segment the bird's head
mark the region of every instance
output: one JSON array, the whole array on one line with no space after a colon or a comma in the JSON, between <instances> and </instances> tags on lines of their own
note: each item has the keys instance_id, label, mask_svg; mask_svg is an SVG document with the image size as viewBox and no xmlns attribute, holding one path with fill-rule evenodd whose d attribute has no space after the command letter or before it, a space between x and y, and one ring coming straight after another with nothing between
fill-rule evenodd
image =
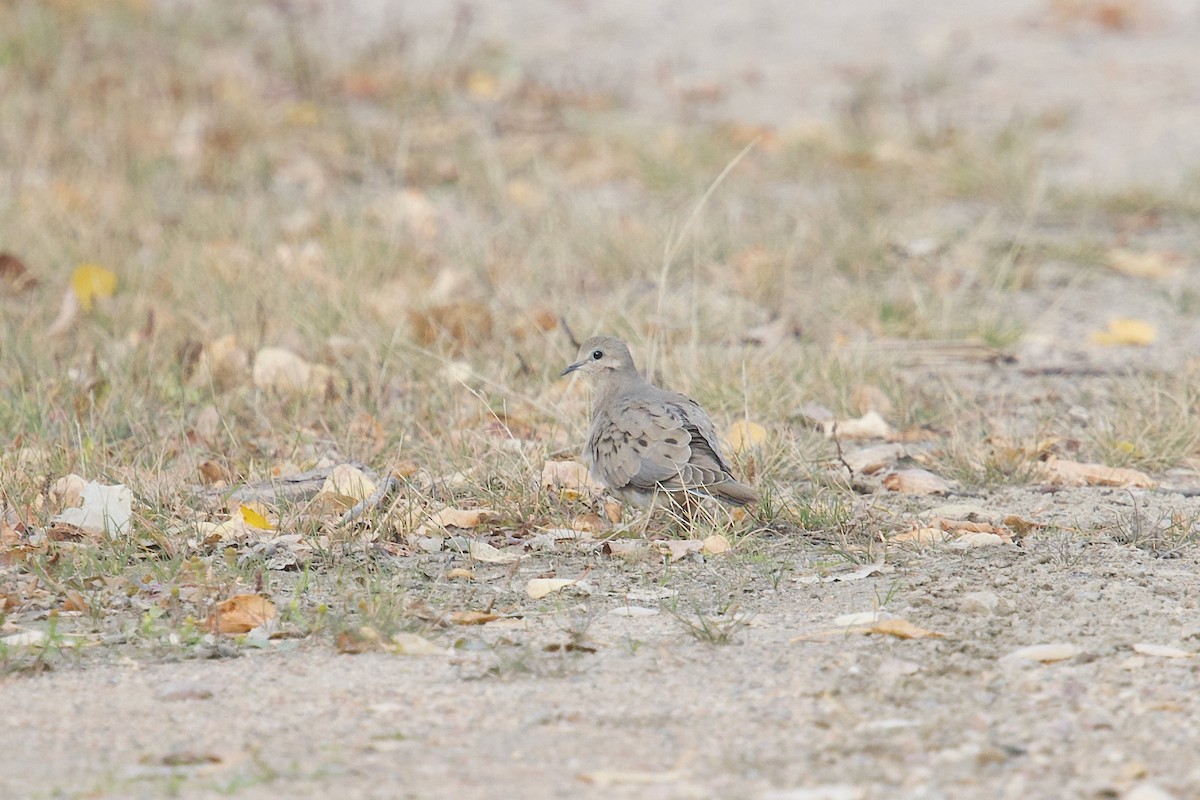
<instances>
[{"instance_id":1,"label":"bird's head","mask_svg":"<svg viewBox=\"0 0 1200 800\"><path fill-rule=\"evenodd\" d=\"M585 341L580 348L575 361L563 370L562 375L579 372L585 375L594 382L607 382L617 378L638 375L628 348L620 339L610 336L593 336Z\"/></svg>"}]
</instances>

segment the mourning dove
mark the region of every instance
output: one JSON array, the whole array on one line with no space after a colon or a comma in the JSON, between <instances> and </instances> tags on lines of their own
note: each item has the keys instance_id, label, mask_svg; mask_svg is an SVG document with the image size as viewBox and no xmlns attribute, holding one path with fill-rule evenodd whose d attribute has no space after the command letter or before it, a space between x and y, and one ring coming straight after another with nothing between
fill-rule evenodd
<instances>
[{"instance_id":1,"label":"mourning dove","mask_svg":"<svg viewBox=\"0 0 1200 800\"><path fill-rule=\"evenodd\" d=\"M681 394L666 391L646 381L638 372L626 344L613 336L595 336L582 343L576 361L563 369L563 375L579 371L589 378L595 390L592 419L583 456L592 476L621 498L645 506L659 493L667 494L676 504L687 506L688 496L709 496L740 507L759 501L757 491L735 479L720 451L718 438L710 418L696 402Z\"/></svg>"}]
</instances>

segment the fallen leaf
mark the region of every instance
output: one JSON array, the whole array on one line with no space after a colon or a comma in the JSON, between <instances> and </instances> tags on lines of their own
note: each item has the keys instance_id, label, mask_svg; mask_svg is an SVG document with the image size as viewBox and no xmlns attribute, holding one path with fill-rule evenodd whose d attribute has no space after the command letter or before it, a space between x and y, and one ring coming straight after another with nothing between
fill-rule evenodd
<instances>
[{"instance_id":1,"label":"fallen leaf","mask_svg":"<svg viewBox=\"0 0 1200 800\"><path fill-rule=\"evenodd\" d=\"M356 630L344 630L339 632L336 639L337 652L344 654L359 654L375 650L381 646L379 632L369 626L363 626Z\"/></svg>"},{"instance_id":2,"label":"fallen leaf","mask_svg":"<svg viewBox=\"0 0 1200 800\"><path fill-rule=\"evenodd\" d=\"M444 655L446 650L425 638L413 633L397 633L392 637L390 650L399 655L421 656Z\"/></svg>"},{"instance_id":3,"label":"fallen leaf","mask_svg":"<svg viewBox=\"0 0 1200 800\"><path fill-rule=\"evenodd\" d=\"M564 499L575 500L589 497L603 491L604 486L594 479L585 465L577 461L545 461L541 476L541 487L560 493Z\"/></svg>"},{"instance_id":4,"label":"fallen leaf","mask_svg":"<svg viewBox=\"0 0 1200 800\"><path fill-rule=\"evenodd\" d=\"M1151 643L1135 643L1131 648L1136 652L1140 654L1153 657L1168 658L1191 658L1194 653L1173 647Z\"/></svg>"},{"instance_id":5,"label":"fallen leaf","mask_svg":"<svg viewBox=\"0 0 1200 800\"><path fill-rule=\"evenodd\" d=\"M1023 537L1042 527L1043 523L1025 519L1019 515L1011 514L1005 516L1003 520L1003 524L1011 529L1013 536L1017 538Z\"/></svg>"},{"instance_id":6,"label":"fallen leaf","mask_svg":"<svg viewBox=\"0 0 1200 800\"><path fill-rule=\"evenodd\" d=\"M475 611L467 610L469 611L459 611L453 612L449 615L449 619L452 624L465 626L474 625L482 625L500 618L500 615L491 612Z\"/></svg>"},{"instance_id":7,"label":"fallen leaf","mask_svg":"<svg viewBox=\"0 0 1200 800\"><path fill-rule=\"evenodd\" d=\"M1081 652L1077 646L1066 643L1052 643L1024 647L1005 655L1001 660L1028 661L1047 663L1065 660L1075 657Z\"/></svg>"},{"instance_id":8,"label":"fallen leaf","mask_svg":"<svg viewBox=\"0 0 1200 800\"><path fill-rule=\"evenodd\" d=\"M238 507L242 518L247 525L258 530L273 530L274 526L270 523L263 513L250 505L242 504Z\"/></svg>"},{"instance_id":9,"label":"fallen leaf","mask_svg":"<svg viewBox=\"0 0 1200 800\"><path fill-rule=\"evenodd\" d=\"M212 385L222 389L230 389L244 384L250 376L249 358L246 352L241 348L235 335L231 334L218 338L202 346L188 377L189 386L203 388ZM219 423L219 413L215 422ZM212 433L215 435L215 425Z\"/></svg>"},{"instance_id":10,"label":"fallen leaf","mask_svg":"<svg viewBox=\"0 0 1200 800\"><path fill-rule=\"evenodd\" d=\"M1148 488L1156 487L1156 482L1143 472L1134 469L1111 467L1102 464L1076 462L1051 456L1044 462L1050 484L1078 486L1083 485Z\"/></svg>"},{"instance_id":11,"label":"fallen leaf","mask_svg":"<svg viewBox=\"0 0 1200 800\"><path fill-rule=\"evenodd\" d=\"M895 543L907 543L924 544L939 543L946 540L946 532L939 527L920 527L901 532L889 537L888 541Z\"/></svg>"},{"instance_id":12,"label":"fallen leaf","mask_svg":"<svg viewBox=\"0 0 1200 800\"><path fill-rule=\"evenodd\" d=\"M213 460L207 460L197 465L197 470L200 476L201 483L205 485L227 485L232 479L232 475L224 466Z\"/></svg>"},{"instance_id":13,"label":"fallen leaf","mask_svg":"<svg viewBox=\"0 0 1200 800\"><path fill-rule=\"evenodd\" d=\"M893 472L885 476L882 482L884 487L893 492L916 495L945 494L950 490L950 485L945 479L925 469L914 468Z\"/></svg>"},{"instance_id":14,"label":"fallen leaf","mask_svg":"<svg viewBox=\"0 0 1200 800\"><path fill-rule=\"evenodd\" d=\"M895 432L877 411L871 409L858 419L840 420L827 420L820 423L826 436L833 437L844 440L849 439L869 439L880 438L885 439L894 436Z\"/></svg>"},{"instance_id":15,"label":"fallen leaf","mask_svg":"<svg viewBox=\"0 0 1200 800\"><path fill-rule=\"evenodd\" d=\"M578 579L548 578L537 578L529 580L526 586L526 594L533 599L540 599L570 586L582 586Z\"/></svg>"},{"instance_id":16,"label":"fallen leaf","mask_svg":"<svg viewBox=\"0 0 1200 800\"><path fill-rule=\"evenodd\" d=\"M348 508L373 496L379 486L361 470L349 464L340 464L334 468L326 478L317 496L331 497L338 505Z\"/></svg>"},{"instance_id":17,"label":"fallen leaf","mask_svg":"<svg viewBox=\"0 0 1200 800\"><path fill-rule=\"evenodd\" d=\"M731 451L739 454L760 446L766 441L768 431L760 424L747 420L739 420L731 425L725 435L725 439Z\"/></svg>"},{"instance_id":18,"label":"fallen leaf","mask_svg":"<svg viewBox=\"0 0 1200 800\"><path fill-rule=\"evenodd\" d=\"M647 552L648 548L645 542L625 539L613 539L604 543L603 550L605 554L619 557L640 555Z\"/></svg>"},{"instance_id":19,"label":"fallen leaf","mask_svg":"<svg viewBox=\"0 0 1200 800\"><path fill-rule=\"evenodd\" d=\"M81 493L81 507L68 508L52 518L51 522L77 527L84 532L92 534L126 534L131 526L133 494L125 485L102 485L92 480L84 486Z\"/></svg>"},{"instance_id":20,"label":"fallen leaf","mask_svg":"<svg viewBox=\"0 0 1200 800\"><path fill-rule=\"evenodd\" d=\"M87 611L89 607L85 597L77 590L71 589L66 592L63 603L63 611L69 611L82 612Z\"/></svg>"},{"instance_id":21,"label":"fallen leaf","mask_svg":"<svg viewBox=\"0 0 1200 800\"><path fill-rule=\"evenodd\" d=\"M1132 277L1154 279L1166 277L1172 270L1165 255L1161 252L1151 251L1144 251L1140 252L1117 248L1110 251L1107 256L1106 263L1114 271Z\"/></svg>"},{"instance_id":22,"label":"fallen leaf","mask_svg":"<svg viewBox=\"0 0 1200 800\"><path fill-rule=\"evenodd\" d=\"M477 527L496 513L491 509L486 508L474 509L459 509L444 507L429 517L429 524L444 528L451 527L469 529Z\"/></svg>"},{"instance_id":23,"label":"fallen leaf","mask_svg":"<svg viewBox=\"0 0 1200 800\"><path fill-rule=\"evenodd\" d=\"M877 621L865 632L869 634L887 635L902 639L944 638L944 634L921 628L901 618L892 618Z\"/></svg>"},{"instance_id":24,"label":"fallen leaf","mask_svg":"<svg viewBox=\"0 0 1200 800\"><path fill-rule=\"evenodd\" d=\"M679 560L691 553L698 553L703 549L704 545L702 540L695 539L691 540L670 540L658 541L654 543L658 548L660 552L663 552L669 556L669 561L674 562Z\"/></svg>"},{"instance_id":25,"label":"fallen leaf","mask_svg":"<svg viewBox=\"0 0 1200 800\"><path fill-rule=\"evenodd\" d=\"M0 252L0 285L7 294L14 295L36 287L38 283L21 259L9 252Z\"/></svg>"},{"instance_id":26,"label":"fallen leaf","mask_svg":"<svg viewBox=\"0 0 1200 800\"><path fill-rule=\"evenodd\" d=\"M890 443L864 448L845 454L842 461L856 474L871 475L892 464L904 456L906 450L901 444Z\"/></svg>"},{"instance_id":27,"label":"fallen leaf","mask_svg":"<svg viewBox=\"0 0 1200 800\"><path fill-rule=\"evenodd\" d=\"M469 545L468 550L470 558L483 563L494 563L499 564L515 562L521 557L514 553L502 551L485 542L472 540Z\"/></svg>"},{"instance_id":28,"label":"fallen leaf","mask_svg":"<svg viewBox=\"0 0 1200 800\"><path fill-rule=\"evenodd\" d=\"M208 619L208 629L225 634L240 634L268 624L275 619L277 614L274 604L268 599L256 594L243 594L234 596L218 604L215 611Z\"/></svg>"},{"instance_id":29,"label":"fallen leaf","mask_svg":"<svg viewBox=\"0 0 1200 800\"><path fill-rule=\"evenodd\" d=\"M50 502L53 508L58 509L76 507L82 503L83 492L88 482L79 475L69 474L58 479L51 487L49 494Z\"/></svg>"},{"instance_id":30,"label":"fallen leaf","mask_svg":"<svg viewBox=\"0 0 1200 800\"><path fill-rule=\"evenodd\" d=\"M285 395L305 395L313 397L329 396L333 389L333 373L327 366L312 364L287 349L275 347L263 347L255 356L252 372L253 384L261 391Z\"/></svg>"},{"instance_id":31,"label":"fallen leaf","mask_svg":"<svg viewBox=\"0 0 1200 800\"><path fill-rule=\"evenodd\" d=\"M720 534L711 534L702 541L701 553L713 555L727 553L733 548L726 537Z\"/></svg>"},{"instance_id":32,"label":"fallen leaf","mask_svg":"<svg viewBox=\"0 0 1200 800\"><path fill-rule=\"evenodd\" d=\"M90 311L96 300L111 297L115 293L117 286L117 277L115 273L105 268L95 264L82 264L73 271L71 278L71 287L83 311Z\"/></svg>"},{"instance_id":33,"label":"fallen leaf","mask_svg":"<svg viewBox=\"0 0 1200 800\"><path fill-rule=\"evenodd\" d=\"M1089 334L1089 340L1099 344L1113 346L1149 346L1157 340L1157 328L1152 324L1142 320L1131 318L1120 318L1109 321L1106 329L1101 331L1094 331Z\"/></svg>"}]
</instances>

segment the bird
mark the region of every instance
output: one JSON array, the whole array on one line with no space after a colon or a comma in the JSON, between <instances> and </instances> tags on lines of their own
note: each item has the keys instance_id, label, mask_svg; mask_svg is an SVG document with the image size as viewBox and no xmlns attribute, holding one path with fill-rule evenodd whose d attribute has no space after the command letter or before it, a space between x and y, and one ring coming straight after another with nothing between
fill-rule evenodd
<instances>
[{"instance_id":1,"label":"bird","mask_svg":"<svg viewBox=\"0 0 1200 800\"><path fill-rule=\"evenodd\" d=\"M592 477L621 499L644 508L652 507L656 496L665 495L675 508L692 509L700 498L711 497L737 507L759 503L758 492L736 479L722 453L714 425L702 407L689 397L657 387L639 374L627 345L617 337L602 335L591 337L581 344L576 360L562 371L562 377L577 372L588 378L594 391L592 418L583 455Z\"/></svg>"}]
</instances>

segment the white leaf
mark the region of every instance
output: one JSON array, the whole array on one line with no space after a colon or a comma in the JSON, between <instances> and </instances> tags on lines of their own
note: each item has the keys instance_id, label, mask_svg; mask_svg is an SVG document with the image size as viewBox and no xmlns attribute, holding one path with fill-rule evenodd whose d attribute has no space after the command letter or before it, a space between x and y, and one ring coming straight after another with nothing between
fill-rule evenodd
<instances>
[{"instance_id":1,"label":"white leaf","mask_svg":"<svg viewBox=\"0 0 1200 800\"><path fill-rule=\"evenodd\" d=\"M68 508L51 520L52 522L75 526L86 532L96 534L124 534L129 530L132 514L132 492L125 486L120 484L107 486L91 481L84 487L81 494L82 506L74 508Z\"/></svg>"}]
</instances>

